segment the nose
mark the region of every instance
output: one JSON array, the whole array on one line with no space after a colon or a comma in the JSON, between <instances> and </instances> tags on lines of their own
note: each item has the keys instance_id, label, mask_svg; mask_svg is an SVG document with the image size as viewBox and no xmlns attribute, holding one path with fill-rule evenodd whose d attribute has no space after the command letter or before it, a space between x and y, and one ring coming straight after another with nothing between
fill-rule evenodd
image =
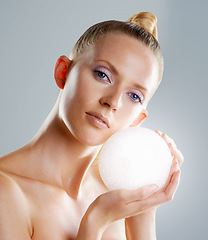
<instances>
[{"instance_id":1,"label":"nose","mask_svg":"<svg viewBox=\"0 0 208 240\"><path fill-rule=\"evenodd\" d=\"M112 93L108 92L108 94L107 94L100 99L100 104L109 108L113 111L117 111L121 106L122 94L118 92L117 93L113 92Z\"/></svg>"}]
</instances>

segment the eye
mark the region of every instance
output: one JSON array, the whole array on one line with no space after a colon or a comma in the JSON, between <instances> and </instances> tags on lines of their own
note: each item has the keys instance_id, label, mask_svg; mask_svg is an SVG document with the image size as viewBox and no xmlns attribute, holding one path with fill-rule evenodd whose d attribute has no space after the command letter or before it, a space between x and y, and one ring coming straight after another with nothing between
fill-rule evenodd
<instances>
[{"instance_id":1,"label":"eye","mask_svg":"<svg viewBox=\"0 0 208 240\"><path fill-rule=\"evenodd\" d=\"M107 68L99 66L100 67L96 67L94 70L95 75L97 79L108 83L112 83L112 77L110 72Z\"/></svg>"},{"instance_id":2,"label":"eye","mask_svg":"<svg viewBox=\"0 0 208 240\"><path fill-rule=\"evenodd\" d=\"M101 79L105 79L108 80L108 76L103 72L99 71L95 71L96 74L97 72L97 76Z\"/></svg>"},{"instance_id":3,"label":"eye","mask_svg":"<svg viewBox=\"0 0 208 240\"><path fill-rule=\"evenodd\" d=\"M137 103L141 103L142 105L143 101L143 97L142 93L138 94L134 93L135 92L130 92L129 95L130 99L134 102Z\"/></svg>"},{"instance_id":4,"label":"eye","mask_svg":"<svg viewBox=\"0 0 208 240\"><path fill-rule=\"evenodd\" d=\"M139 96L134 93L131 93L130 96L132 99L132 100L137 101L139 100L140 102Z\"/></svg>"}]
</instances>

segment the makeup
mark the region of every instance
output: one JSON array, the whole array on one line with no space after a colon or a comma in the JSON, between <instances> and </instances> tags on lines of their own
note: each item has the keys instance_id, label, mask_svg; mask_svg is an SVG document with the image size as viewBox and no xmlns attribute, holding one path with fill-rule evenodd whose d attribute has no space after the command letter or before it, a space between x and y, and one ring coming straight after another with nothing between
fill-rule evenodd
<instances>
[{"instance_id":1,"label":"makeup","mask_svg":"<svg viewBox=\"0 0 208 240\"><path fill-rule=\"evenodd\" d=\"M105 129L110 127L110 122L108 118L102 114L94 112L89 112L91 113L86 113L86 116L89 122L94 126L101 129Z\"/></svg>"},{"instance_id":2,"label":"makeup","mask_svg":"<svg viewBox=\"0 0 208 240\"><path fill-rule=\"evenodd\" d=\"M106 68L102 66L98 66L93 69L93 70L96 75L96 77L100 80L110 84L111 82L112 84L113 80L111 72Z\"/></svg>"}]
</instances>

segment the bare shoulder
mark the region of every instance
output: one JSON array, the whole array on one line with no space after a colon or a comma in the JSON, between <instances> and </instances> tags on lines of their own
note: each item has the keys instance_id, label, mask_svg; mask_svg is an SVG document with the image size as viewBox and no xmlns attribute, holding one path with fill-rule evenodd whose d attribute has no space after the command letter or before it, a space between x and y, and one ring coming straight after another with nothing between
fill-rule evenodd
<instances>
[{"instance_id":1,"label":"bare shoulder","mask_svg":"<svg viewBox=\"0 0 208 240\"><path fill-rule=\"evenodd\" d=\"M19 174L17 174L14 169L18 169L18 163L19 165L21 164L15 160L18 158L16 153L14 152L15 153L10 153L4 156L0 157L0 201L1 203L0 208L4 203L4 206L14 204L12 205L21 207L22 211L26 211L24 210L26 209L28 204L27 203L26 197L20 186L16 180L14 176Z\"/></svg>"},{"instance_id":2,"label":"bare shoulder","mask_svg":"<svg viewBox=\"0 0 208 240\"><path fill-rule=\"evenodd\" d=\"M23 201L24 195L21 190L17 183L6 173L0 169L0 198L1 202L5 200L9 200L10 198L14 201L19 199L20 197L22 202L22 199ZM16 198L13 198L14 197Z\"/></svg>"},{"instance_id":3,"label":"bare shoulder","mask_svg":"<svg viewBox=\"0 0 208 240\"><path fill-rule=\"evenodd\" d=\"M0 213L1 211L0 218L0 239L30 239L31 233L32 235L32 230L30 222L30 217L29 208L26 197L17 183L8 175L4 172L0 171Z\"/></svg>"}]
</instances>

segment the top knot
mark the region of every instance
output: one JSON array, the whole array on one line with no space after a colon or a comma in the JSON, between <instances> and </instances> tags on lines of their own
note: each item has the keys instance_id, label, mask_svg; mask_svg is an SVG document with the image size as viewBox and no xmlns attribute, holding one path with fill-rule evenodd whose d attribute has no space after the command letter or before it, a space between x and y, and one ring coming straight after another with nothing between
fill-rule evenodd
<instances>
[{"instance_id":1,"label":"top knot","mask_svg":"<svg viewBox=\"0 0 208 240\"><path fill-rule=\"evenodd\" d=\"M156 40L158 40L157 23L157 19L155 15L149 12L141 12L136 14L135 14L126 21L129 22L133 22L137 24L139 26L143 28L148 32L150 33L154 36Z\"/></svg>"}]
</instances>

